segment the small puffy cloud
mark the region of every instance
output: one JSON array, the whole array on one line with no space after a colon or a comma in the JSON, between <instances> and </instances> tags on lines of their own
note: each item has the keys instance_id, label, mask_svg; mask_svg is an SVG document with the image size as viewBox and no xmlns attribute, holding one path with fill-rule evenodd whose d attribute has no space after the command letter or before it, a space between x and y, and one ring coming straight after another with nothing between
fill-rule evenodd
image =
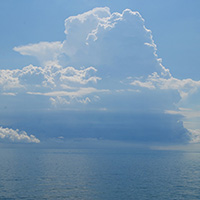
<instances>
[{"instance_id":1,"label":"small puffy cloud","mask_svg":"<svg viewBox=\"0 0 200 200\"><path fill-rule=\"evenodd\" d=\"M23 87L20 83L19 79L17 75L19 70L0 70L0 89L1 91L5 91L14 89Z\"/></svg>"},{"instance_id":2,"label":"small puffy cloud","mask_svg":"<svg viewBox=\"0 0 200 200\"><path fill-rule=\"evenodd\" d=\"M30 135L30 136L24 131L15 130L7 128L0 127L0 138L2 141L6 141L16 143L40 143L40 140L35 137L34 135Z\"/></svg>"}]
</instances>

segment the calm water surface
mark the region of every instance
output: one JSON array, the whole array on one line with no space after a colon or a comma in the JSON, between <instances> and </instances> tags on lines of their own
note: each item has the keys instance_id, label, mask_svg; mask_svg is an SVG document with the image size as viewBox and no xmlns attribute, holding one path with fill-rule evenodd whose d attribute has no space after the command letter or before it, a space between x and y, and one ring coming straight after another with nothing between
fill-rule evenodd
<instances>
[{"instance_id":1,"label":"calm water surface","mask_svg":"<svg viewBox=\"0 0 200 200\"><path fill-rule=\"evenodd\" d=\"M151 199L160 200L195 200L200 199L200 153L173 151L166 151L138 150L118 148L116 149L110 149L36 149L0 149L0 199L4 200L25 199L44 199L91 200L147 200Z\"/></svg>"}]
</instances>

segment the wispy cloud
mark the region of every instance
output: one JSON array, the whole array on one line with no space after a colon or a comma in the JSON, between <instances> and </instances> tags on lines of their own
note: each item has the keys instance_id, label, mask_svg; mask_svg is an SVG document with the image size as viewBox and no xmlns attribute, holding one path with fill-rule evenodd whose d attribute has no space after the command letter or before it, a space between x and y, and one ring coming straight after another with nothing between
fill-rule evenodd
<instances>
[{"instance_id":1,"label":"wispy cloud","mask_svg":"<svg viewBox=\"0 0 200 200\"><path fill-rule=\"evenodd\" d=\"M33 56L37 58L41 63L44 66L50 62L56 62L58 58L58 57L62 52L62 43L60 42L41 42L37 44L31 44L24 46L14 47L14 49L17 53L18 52L23 55Z\"/></svg>"},{"instance_id":2,"label":"wispy cloud","mask_svg":"<svg viewBox=\"0 0 200 200\"><path fill-rule=\"evenodd\" d=\"M87 95L91 93L107 92L109 92L109 90L99 90L95 88L91 88L92 87L88 88L81 88L77 91L72 92L62 91L56 91L44 93L36 92L27 92L27 94L36 95L52 96L62 97L63 96L75 97L79 97Z\"/></svg>"}]
</instances>

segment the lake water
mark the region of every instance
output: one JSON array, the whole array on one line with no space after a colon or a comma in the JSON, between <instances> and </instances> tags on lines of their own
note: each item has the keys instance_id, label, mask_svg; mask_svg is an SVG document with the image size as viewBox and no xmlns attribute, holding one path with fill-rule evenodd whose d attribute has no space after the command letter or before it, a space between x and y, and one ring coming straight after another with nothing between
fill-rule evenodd
<instances>
[{"instance_id":1,"label":"lake water","mask_svg":"<svg viewBox=\"0 0 200 200\"><path fill-rule=\"evenodd\" d=\"M55 200L59 199L76 200L145 200L151 199L160 200L195 200L200 199L200 153L196 152L170 151L146 150L137 150L125 148L91 149L20 149L0 149L0 200L29 199L44 199Z\"/></svg>"}]
</instances>

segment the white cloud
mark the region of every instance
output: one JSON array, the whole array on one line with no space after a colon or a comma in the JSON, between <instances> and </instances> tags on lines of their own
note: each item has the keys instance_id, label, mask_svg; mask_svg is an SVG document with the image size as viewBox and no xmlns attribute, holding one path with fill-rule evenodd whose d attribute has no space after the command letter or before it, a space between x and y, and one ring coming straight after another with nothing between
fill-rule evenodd
<instances>
[{"instance_id":1,"label":"white cloud","mask_svg":"<svg viewBox=\"0 0 200 200\"><path fill-rule=\"evenodd\" d=\"M16 96L16 93L2 93L2 95L9 96Z\"/></svg>"},{"instance_id":2,"label":"white cloud","mask_svg":"<svg viewBox=\"0 0 200 200\"><path fill-rule=\"evenodd\" d=\"M62 53L62 43L60 42L41 42L37 44L31 44L24 46L14 47L14 50L18 52L23 55L33 56L37 58L41 63L43 65L47 64L49 62L53 61L57 61L57 57Z\"/></svg>"},{"instance_id":3,"label":"white cloud","mask_svg":"<svg viewBox=\"0 0 200 200\"><path fill-rule=\"evenodd\" d=\"M154 71L158 71L164 75L168 76L170 75L169 70L162 66L161 60L157 58L156 51L156 46L152 38L151 31L144 26L144 20L138 12L134 12L129 9L124 10L121 14L116 12L111 14L109 8L105 7L106 8L96 8L85 13L70 17L65 20L65 29L66 39L62 42L43 42L36 44L31 44L26 46L16 47L14 49L24 55L31 55L36 57L45 64L51 61L55 61L63 65L79 67L84 66L96 66L108 71L107 74L110 73L119 75L119 74L123 75L132 73L136 75L143 74L147 72L153 73Z\"/></svg>"},{"instance_id":4,"label":"white cloud","mask_svg":"<svg viewBox=\"0 0 200 200\"><path fill-rule=\"evenodd\" d=\"M91 87L87 87L88 84L95 84L102 79L94 75L98 71L93 67L83 68L78 70L73 67L63 67L55 63L51 65L46 65L44 68L31 65L25 67L21 69L13 70L0 70L0 89L2 95L16 95L17 91L18 93L39 94L43 94L47 96L82 96L88 94L92 92L97 92L98 90ZM85 88L81 87L85 84ZM59 91L62 89L64 91Z\"/></svg>"},{"instance_id":5,"label":"white cloud","mask_svg":"<svg viewBox=\"0 0 200 200\"><path fill-rule=\"evenodd\" d=\"M50 97L50 101L53 106L56 107L56 108L65 106L66 108L67 104L69 108L69 105L73 103L73 104L79 102L77 103L86 104L91 103L92 101L89 97L83 98L82 99L82 95L64 95L61 93L63 95L59 96L60 94L57 93L55 97ZM97 98L94 98L94 102L96 99Z\"/></svg>"},{"instance_id":6,"label":"white cloud","mask_svg":"<svg viewBox=\"0 0 200 200\"><path fill-rule=\"evenodd\" d=\"M178 114L182 115L187 118L189 119L194 118L200 118L200 112L199 110L195 110L188 108L183 108L179 107L178 110L167 110L164 112L171 114Z\"/></svg>"},{"instance_id":7,"label":"white cloud","mask_svg":"<svg viewBox=\"0 0 200 200\"><path fill-rule=\"evenodd\" d=\"M90 72L97 72L97 70L93 67L89 67L85 69L79 70L76 69L72 67L68 67L63 69L58 73L62 74L60 76L60 81L64 82L62 83L69 82L73 82L83 84L87 84L88 82L92 82L97 83L98 80L102 80L100 79L102 78L94 76L90 77Z\"/></svg>"},{"instance_id":8,"label":"white cloud","mask_svg":"<svg viewBox=\"0 0 200 200\"><path fill-rule=\"evenodd\" d=\"M200 143L200 129L189 129L189 130L191 134L191 138L190 143Z\"/></svg>"},{"instance_id":9,"label":"white cloud","mask_svg":"<svg viewBox=\"0 0 200 200\"><path fill-rule=\"evenodd\" d=\"M84 99L76 100L79 102L83 104L86 104L91 102L90 98L88 97L87 97Z\"/></svg>"},{"instance_id":10,"label":"white cloud","mask_svg":"<svg viewBox=\"0 0 200 200\"><path fill-rule=\"evenodd\" d=\"M105 23L105 22L110 15L110 11L109 8L105 7L106 8L96 8L92 10L85 13L70 17L65 20L65 33L67 38L66 39L63 43L63 51L70 57L75 55L80 49L84 50L83 49L87 48L87 42L90 36L95 34L93 34L97 28L101 23Z\"/></svg>"},{"instance_id":11,"label":"white cloud","mask_svg":"<svg viewBox=\"0 0 200 200\"><path fill-rule=\"evenodd\" d=\"M56 107L62 105L66 105L70 104L70 101L68 101L64 98L59 96L56 96L56 98L51 97L50 100L52 105Z\"/></svg>"},{"instance_id":12,"label":"white cloud","mask_svg":"<svg viewBox=\"0 0 200 200\"><path fill-rule=\"evenodd\" d=\"M40 140L35 137L34 135L30 135L30 136L24 131L15 130L7 128L0 127L0 137L3 141L7 141L17 143L40 143Z\"/></svg>"},{"instance_id":13,"label":"white cloud","mask_svg":"<svg viewBox=\"0 0 200 200\"><path fill-rule=\"evenodd\" d=\"M153 74L148 76L145 81L139 80L135 80L129 84L136 86L143 87L151 89L171 90L177 90L182 98L186 98L187 96L192 94L197 91L200 87L200 81L195 81L191 79L183 79L181 80L173 77L167 78L160 76L155 72Z\"/></svg>"},{"instance_id":14,"label":"white cloud","mask_svg":"<svg viewBox=\"0 0 200 200\"><path fill-rule=\"evenodd\" d=\"M16 74L17 74L19 70L0 70L0 87L1 87L0 89L4 91L10 90L18 88L20 88L23 86L20 83L19 79Z\"/></svg>"},{"instance_id":15,"label":"white cloud","mask_svg":"<svg viewBox=\"0 0 200 200\"><path fill-rule=\"evenodd\" d=\"M27 94L34 95L38 95L49 96L54 97L52 96L60 97L67 96L72 98L76 97L80 97L93 93L103 93L101 92L106 93L110 91L108 90L99 90L95 88L90 87L88 88L80 88L79 90L71 92L70 90L70 92L66 91L56 91L44 93L36 92L27 92Z\"/></svg>"},{"instance_id":16,"label":"white cloud","mask_svg":"<svg viewBox=\"0 0 200 200\"><path fill-rule=\"evenodd\" d=\"M144 82L138 81L140 80L136 80L132 82L131 85L136 86L142 87L150 89L155 89L155 86L151 83L153 82L148 81Z\"/></svg>"}]
</instances>

